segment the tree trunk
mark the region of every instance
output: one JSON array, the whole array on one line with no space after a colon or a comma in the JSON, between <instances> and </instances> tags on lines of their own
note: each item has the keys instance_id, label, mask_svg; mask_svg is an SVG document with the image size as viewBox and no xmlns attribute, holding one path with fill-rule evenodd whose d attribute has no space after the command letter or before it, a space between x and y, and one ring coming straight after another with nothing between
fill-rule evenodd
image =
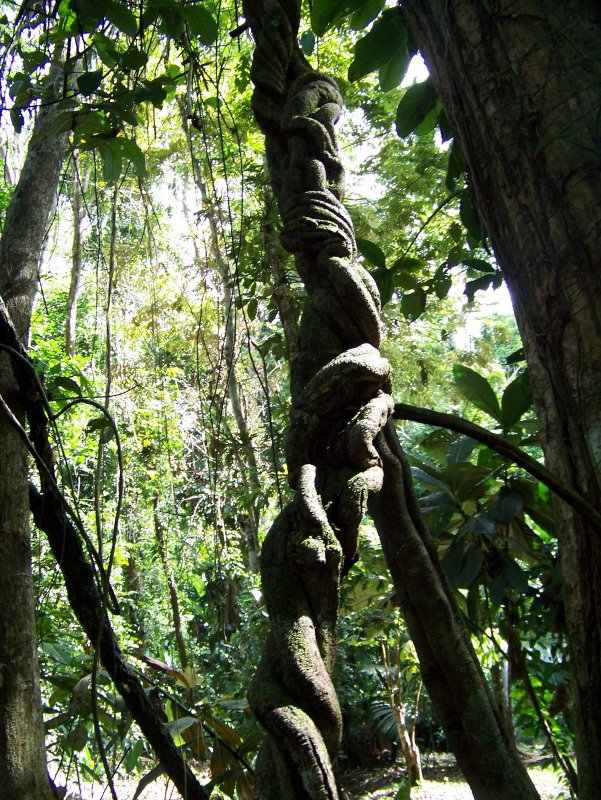
<instances>
[{"instance_id":1,"label":"tree trunk","mask_svg":"<svg viewBox=\"0 0 601 800\"><path fill-rule=\"evenodd\" d=\"M547 465L561 480L582 493L600 509L601 425L601 194L599 138L601 8L592 0L567 0L559 4L538 0L456 0L409 0L403 6L415 40L425 56L463 151L481 215L510 290L525 348L532 389L542 427L542 437ZM601 602L601 533L562 501L555 501L567 622L575 689L576 747L580 798L587 800L601 798Z\"/></svg>"},{"instance_id":2,"label":"tree trunk","mask_svg":"<svg viewBox=\"0 0 601 800\"><path fill-rule=\"evenodd\" d=\"M450 745L469 784L476 800L534 800L539 797L511 741L507 736L501 719L439 564L435 549L421 519L412 488L410 471L391 422L376 444L384 466L384 483L381 492L370 499L370 510L379 533L398 599L419 658L422 677L436 711L444 726Z\"/></svg>"},{"instance_id":3,"label":"tree trunk","mask_svg":"<svg viewBox=\"0 0 601 800\"><path fill-rule=\"evenodd\" d=\"M4 417L0 416L0 781L3 796L25 800L46 800L52 796L46 769L35 635L28 494L28 468L26 454L14 430ZM56 115L64 110L62 104L55 102L39 113L28 148L24 165L7 214L0 245L0 295L4 300L21 341L27 344L33 303L38 281L38 272L50 218L54 207L60 172L66 150L67 136L47 133ZM24 417L13 377L6 355L0 355L0 392L21 422Z\"/></svg>"},{"instance_id":4,"label":"tree trunk","mask_svg":"<svg viewBox=\"0 0 601 800\"><path fill-rule=\"evenodd\" d=\"M82 227L85 211L83 203L83 193L85 189L85 180L82 176L79 169L79 160L74 153L73 158L73 184L71 200L72 204L73 222L72 259L70 285L67 306L67 316L65 330L65 347L67 355L73 355L75 351L76 323L77 319L77 306L82 286Z\"/></svg>"}]
</instances>

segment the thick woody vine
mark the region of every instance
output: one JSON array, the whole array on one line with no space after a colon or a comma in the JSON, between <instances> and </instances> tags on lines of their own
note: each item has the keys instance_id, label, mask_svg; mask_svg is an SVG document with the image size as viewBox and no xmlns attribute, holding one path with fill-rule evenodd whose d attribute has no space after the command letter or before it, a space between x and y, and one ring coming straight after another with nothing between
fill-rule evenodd
<instances>
[{"instance_id":1,"label":"thick woody vine","mask_svg":"<svg viewBox=\"0 0 601 800\"><path fill-rule=\"evenodd\" d=\"M299 352L292 369L292 407L288 445L288 473L296 496L276 520L265 541L262 557L263 589L271 624L262 660L249 692L250 705L268 733L257 767L260 798L338 798L332 763L341 738L341 713L330 675L333 663L340 577L355 558L358 528L367 506L368 493L379 491L382 481L381 461L372 443L394 410L389 392L389 365L379 354L381 332L379 295L371 276L355 262L356 248L352 222L341 201L343 176L334 130L343 103L335 81L311 68L297 45L300 4L293 1L261 0L244 5L256 46L252 70L254 114L265 135L271 179L283 222L282 244L295 255L297 268L307 293L300 333Z\"/></svg>"}]
</instances>

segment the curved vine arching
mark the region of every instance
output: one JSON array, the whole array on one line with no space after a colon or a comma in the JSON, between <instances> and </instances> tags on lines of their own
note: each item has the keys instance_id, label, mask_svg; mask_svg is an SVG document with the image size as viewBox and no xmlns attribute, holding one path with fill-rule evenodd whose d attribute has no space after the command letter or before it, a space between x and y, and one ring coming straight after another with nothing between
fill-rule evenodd
<instances>
[{"instance_id":1,"label":"curved vine arching","mask_svg":"<svg viewBox=\"0 0 601 800\"><path fill-rule=\"evenodd\" d=\"M282 244L295 255L297 269L308 293L300 329L298 357L292 367L292 406L287 456L289 478L296 497L280 514L265 539L262 556L262 584L271 625L262 660L249 691L250 704L268 734L257 765L259 798L339 798L332 763L341 739L341 713L330 675L333 666L340 577L355 558L359 525L365 511L369 493L379 491L383 480L381 461L372 443L394 410L389 391L389 364L379 353L381 330L379 293L370 275L355 262L356 246L352 221L342 202L343 174L334 129L343 104L336 82L312 68L296 44L301 4L295 0L246 0L245 13L256 43L251 76L254 84L253 111L265 135L271 179L283 222Z\"/></svg>"}]
</instances>

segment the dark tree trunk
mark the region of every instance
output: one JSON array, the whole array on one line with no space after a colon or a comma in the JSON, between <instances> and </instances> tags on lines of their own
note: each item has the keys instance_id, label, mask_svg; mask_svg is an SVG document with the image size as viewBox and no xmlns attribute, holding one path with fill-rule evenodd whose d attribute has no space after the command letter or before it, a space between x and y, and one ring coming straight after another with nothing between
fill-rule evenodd
<instances>
[{"instance_id":1,"label":"dark tree trunk","mask_svg":"<svg viewBox=\"0 0 601 800\"><path fill-rule=\"evenodd\" d=\"M419 657L422 677L436 711L444 726L449 742L476 800L532 800L539 797L515 749L512 738L507 736L503 723L455 605L427 531L424 526L413 494L410 472L391 422L376 445L383 462L385 477L381 492L370 497L370 510L379 533L398 599Z\"/></svg>"},{"instance_id":2,"label":"dark tree trunk","mask_svg":"<svg viewBox=\"0 0 601 800\"><path fill-rule=\"evenodd\" d=\"M4 416L0 415L0 783L2 796L24 800L47 800L51 795L46 770L35 635L27 475L28 471L27 457L19 438ZM0 291L21 341L27 344L33 303L38 283L38 272L67 143L66 135L55 136L47 132L57 114L64 109L56 102L39 114L32 134L23 168L7 213L0 245ZM7 356L0 353L0 393L21 421L24 416Z\"/></svg>"},{"instance_id":3,"label":"dark tree trunk","mask_svg":"<svg viewBox=\"0 0 601 800\"><path fill-rule=\"evenodd\" d=\"M525 348L532 387L540 419L547 465L568 485L575 487L600 509L601 425L601 223L600 76L601 7L592 0L569 0L559 3L542 0L456 0L411 0L403 6L416 42L426 59L464 153L479 210L510 289ZM575 690L576 744L580 798L594 800L601 796L601 533L563 502L556 501L566 612Z\"/></svg>"}]
</instances>

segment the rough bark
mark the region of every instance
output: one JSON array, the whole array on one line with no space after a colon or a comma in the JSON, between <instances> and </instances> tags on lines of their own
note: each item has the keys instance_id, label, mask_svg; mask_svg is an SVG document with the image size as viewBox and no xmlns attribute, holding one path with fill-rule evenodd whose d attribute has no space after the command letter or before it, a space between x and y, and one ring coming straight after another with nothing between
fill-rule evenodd
<instances>
[{"instance_id":1,"label":"rough bark","mask_svg":"<svg viewBox=\"0 0 601 800\"><path fill-rule=\"evenodd\" d=\"M73 158L73 185L71 199L73 219L72 257L70 283L67 305L67 317L65 325L65 347L67 355L73 355L75 351L75 345L77 314L77 307L82 288L82 225L85 214L85 210L83 202L83 190L85 186L85 181L79 169L79 160L74 153Z\"/></svg>"},{"instance_id":2,"label":"rough bark","mask_svg":"<svg viewBox=\"0 0 601 800\"><path fill-rule=\"evenodd\" d=\"M568 0L559 4L541 0L456 0L412 0L402 4L416 42L423 52L459 140L467 164L480 213L509 287L526 352L532 389L542 427L542 438L547 464L562 482L576 489L599 510L601 482L601 393L598 386L601 361L601 196L599 136L601 8L592 0ZM581 799L601 798L601 593L601 539L595 527L559 500L556 505L567 622L575 690L576 747Z\"/></svg>"},{"instance_id":3,"label":"rough bark","mask_svg":"<svg viewBox=\"0 0 601 800\"><path fill-rule=\"evenodd\" d=\"M27 479L28 468L26 452L11 426L0 415L0 784L6 796L27 800L47 800L51 795L46 769L35 635ZM47 134L57 114L64 110L60 103L54 103L38 114L21 174L8 210L0 244L0 295L5 302L21 341L27 344L32 308L38 281L38 272L67 144L67 136ZM0 353L0 393L21 421L24 415L7 356Z\"/></svg>"},{"instance_id":4,"label":"rough bark","mask_svg":"<svg viewBox=\"0 0 601 800\"><path fill-rule=\"evenodd\" d=\"M496 706L466 632L439 564L435 549L420 516L411 483L411 475L393 426L390 422L376 444L384 466L383 490L370 498L370 510L379 533L397 596L419 658L422 677L436 711L444 726L451 747L476 799L481 800L534 800L538 795L511 741L507 736Z\"/></svg>"},{"instance_id":5,"label":"rough bark","mask_svg":"<svg viewBox=\"0 0 601 800\"><path fill-rule=\"evenodd\" d=\"M282 244L295 255L297 269L308 293L300 328L298 355L291 372L292 410L288 444L288 475L296 496L281 512L265 539L261 560L262 586L271 624L261 664L249 691L249 702L268 735L257 762L258 795L265 800L284 798L337 800L339 793L332 765L341 737L341 713L330 675L333 664L340 575L355 558L358 527L365 511L368 493L379 489L383 473L372 441L394 408L389 390L389 365L379 354L381 329L378 291L368 273L355 263L356 248L352 223L342 203L342 172L334 130L343 103L334 81L310 68L297 43L300 6L295 0L246 2L244 10L256 43L251 76L254 83L253 110L265 136L270 177L283 222Z\"/></svg>"}]
</instances>

